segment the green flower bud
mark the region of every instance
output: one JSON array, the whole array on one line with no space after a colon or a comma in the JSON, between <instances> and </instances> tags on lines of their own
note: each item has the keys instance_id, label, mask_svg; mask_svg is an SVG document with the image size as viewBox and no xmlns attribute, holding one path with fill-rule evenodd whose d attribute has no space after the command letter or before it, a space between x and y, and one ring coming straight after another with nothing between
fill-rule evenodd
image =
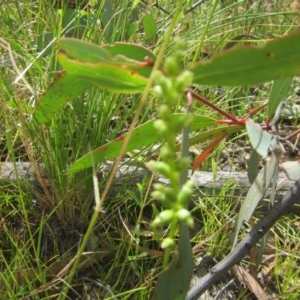
<instances>
[{"instance_id":1,"label":"green flower bud","mask_svg":"<svg viewBox=\"0 0 300 300\"><path fill-rule=\"evenodd\" d=\"M150 171L155 172L156 168L157 161L151 160L150 161L145 163L146 166Z\"/></svg>"},{"instance_id":2,"label":"green flower bud","mask_svg":"<svg viewBox=\"0 0 300 300\"><path fill-rule=\"evenodd\" d=\"M177 102L179 97L182 95L178 94L177 90L172 85L172 89L171 89L166 93L164 94L166 101L169 106L173 106L176 105Z\"/></svg>"},{"instance_id":3,"label":"green flower bud","mask_svg":"<svg viewBox=\"0 0 300 300\"><path fill-rule=\"evenodd\" d=\"M154 187L155 191L152 192L151 195L154 199L165 201L163 204L169 207L173 204L172 203L176 202L177 193L175 192L173 188L166 186L162 184L155 184Z\"/></svg>"},{"instance_id":4,"label":"green flower bud","mask_svg":"<svg viewBox=\"0 0 300 300\"><path fill-rule=\"evenodd\" d=\"M178 92L182 92L192 84L193 80L193 73L189 71L184 71L183 73L178 76L176 83L176 89Z\"/></svg>"},{"instance_id":5,"label":"green flower bud","mask_svg":"<svg viewBox=\"0 0 300 300\"><path fill-rule=\"evenodd\" d=\"M161 222L160 218L157 217L152 221L151 226L153 228L157 228L162 226L163 224Z\"/></svg>"},{"instance_id":6,"label":"green flower bud","mask_svg":"<svg viewBox=\"0 0 300 300\"><path fill-rule=\"evenodd\" d=\"M163 224L165 224L170 223L170 222L174 217L174 211L169 209L170 210L163 210L162 212L158 213L160 214L156 217L160 219Z\"/></svg>"},{"instance_id":7,"label":"green flower bud","mask_svg":"<svg viewBox=\"0 0 300 300\"><path fill-rule=\"evenodd\" d=\"M154 122L154 128L158 131L160 135L164 136L168 134L169 130L167 125L163 120L159 119Z\"/></svg>"},{"instance_id":8,"label":"green flower bud","mask_svg":"<svg viewBox=\"0 0 300 300\"><path fill-rule=\"evenodd\" d=\"M165 194L160 191L156 190L155 189L152 193L151 191L151 197L157 200L163 201L163 199L164 201L166 197Z\"/></svg>"},{"instance_id":9,"label":"green flower bud","mask_svg":"<svg viewBox=\"0 0 300 300\"><path fill-rule=\"evenodd\" d=\"M169 95L172 90L174 89L173 86L172 80L166 77L162 77L159 83L162 88L164 95Z\"/></svg>"},{"instance_id":10,"label":"green flower bud","mask_svg":"<svg viewBox=\"0 0 300 300\"><path fill-rule=\"evenodd\" d=\"M151 224L151 226L155 228L160 227L171 222L171 221L174 217L174 211L172 210L163 210L163 211L159 213L159 215L155 217Z\"/></svg>"},{"instance_id":11,"label":"green flower bud","mask_svg":"<svg viewBox=\"0 0 300 300\"><path fill-rule=\"evenodd\" d=\"M168 238L164 238L162 241L161 246L162 249L169 249L174 247L175 246L175 242L172 238L166 237Z\"/></svg>"},{"instance_id":12,"label":"green flower bud","mask_svg":"<svg viewBox=\"0 0 300 300\"><path fill-rule=\"evenodd\" d=\"M161 147L160 154L162 159L169 159L174 158L174 152L168 144L166 144Z\"/></svg>"},{"instance_id":13,"label":"green flower bud","mask_svg":"<svg viewBox=\"0 0 300 300\"><path fill-rule=\"evenodd\" d=\"M160 85L162 81L163 81L166 76L160 71L159 70L155 70L153 74L153 78L155 83L159 85Z\"/></svg>"},{"instance_id":14,"label":"green flower bud","mask_svg":"<svg viewBox=\"0 0 300 300\"><path fill-rule=\"evenodd\" d=\"M192 217L191 216L190 212L186 209L185 208L181 208L181 209L176 212L178 213L176 213L179 220L179 221L183 221L184 223L188 218Z\"/></svg>"},{"instance_id":15,"label":"green flower bud","mask_svg":"<svg viewBox=\"0 0 300 300\"><path fill-rule=\"evenodd\" d=\"M180 205L186 206L188 202L189 201L193 191L194 183L190 180L183 185L177 196L177 203L182 204Z\"/></svg>"},{"instance_id":16,"label":"green flower bud","mask_svg":"<svg viewBox=\"0 0 300 300\"><path fill-rule=\"evenodd\" d=\"M168 105L162 104L159 108L158 110L160 115L162 119L171 119L169 118L173 115L172 114L170 107Z\"/></svg>"},{"instance_id":17,"label":"green flower bud","mask_svg":"<svg viewBox=\"0 0 300 300\"><path fill-rule=\"evenodd\" d=\"M155 85L153 88L153 90L154 94L155 94L160 97L161 96L163 96L163 91L161 86L159 85Z\"/></svg>"},{"instance_id":18,"label":"green flower bud","mask_svg":"<svg viewBox=\"0 0 300 300\"><path fill-rule=\"evenodd\" d=\"M169 76L176 77L178 74L180 70L180 67L177 61L172 57L168 57L165 62L164 67L166 72Z\"/></svg>"},{"instance_id":19,"label":"green flower bud","mask_svg":"<svg viewBox=\"0 0 300 300\"><path fill-rule=\"evenodd\" d=\"M189 227L193 227L194 226L194 222L192 217L190 213L187 209L183 208L179 210L176 214L179 221L186 223Z\"/></svg>"},{"instance_id":20,"label":"green flower bud","mask_svg":"<svg viewBox=\"0 0 300 300\"><path fill-rule=\"evenodd\" d=\"M172 171L169 165L164 162L160 161L158 161L155 166L155 170L168 178L168 176L169 178Z\"/></svg>"}]
</instances>

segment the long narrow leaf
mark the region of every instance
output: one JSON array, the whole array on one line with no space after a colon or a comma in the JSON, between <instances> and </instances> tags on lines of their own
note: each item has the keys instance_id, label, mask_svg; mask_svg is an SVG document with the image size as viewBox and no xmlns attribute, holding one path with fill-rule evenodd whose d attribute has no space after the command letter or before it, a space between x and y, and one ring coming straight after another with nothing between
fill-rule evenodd
<instances>
[{"instance_id":1,"label":"long narrow leaf","mask_svg":"<svg viewBox=\"0 0 300 300\"><path fill-rule=\"evenodd\" d=\"M266 132L257 124L252 120L247 118L246 123L246 127L249 138L252 145L256 152L262 156L262 157L267 158L268 155L270 151L276 148L277 144L277 140L275 136L271 134Z\"/></svg>"},{"instance_id":2,"label":"long narrow leaf","mask_svg":"<svg viewBox=\"0 0 300 300\"><path fill-rule=\"evenodd\" d=\"M48 88L44 95L40 99L37 107L33 115L33 119L39 123L42 124L50 121L56 114L62 110L67 101L73 99L84 92L86 90L93 87L92 83L66 73L67 72L61 72L56 78Z\"/></svg>"},{"instance_id":3,"label":"long narrow leaf","mask_svg":"<svg viewBox=\"0 0 300 300\"><path fill-rule=\"evenodd\" d=\"M192 251L189 234L189 227L185 224L180 224L180 234L178 246L178 252L174 256L172 261L169 266L160 276L153 294L152 299L159 300L181 300L185 299L189 286L193 271L193 258Z\"/></svg>"},{"instance_id":4,"label":"long narrow leaf","mask_svg":"<svg viewBox=\"0 0 300 300\"><path fill-rule=\"evenodd\" d=\"M231 125L229 126L223 126L211 129L201 133L197 134L191 138L190 137L189 143L190 145L194 145L199 143L204 142L208 140L213 139L221 135L225 135L226 136L230 134L235 133L239 131L245 127L241 125ZM180 145L181 144L177 144L175 149L179 149Z\"/></svg>"},{"instance_id":5,"label":"long narrow leaf","mask_svg":"<svg viewBox=\"0 0 300 300\"><path fill-rule=\"evenodd\" d=\"M262 199L274 176L274 173L278 162L276 156L272 155L270 162L262 168L251 186L243 203L239 212L237 222L236 220L233 242L233 247L235 246L238 240L238 235L243 223L249 221L252 215L258 204Z\"/></svg>"},{"instance_id":6,"label":"long narrow leaf","mask_svg":"<svg viewBox=\"0 0 300 300\"><path fill-rule=\"evenodd\" d=\"M93 163L97 164L109 159L116 157L119 153L124 141L126 134L123 135L96 149L88 153L84 156L75 162L68 170L69 173L74 173L79 171L83 169L91 167ZM127 148L127 151L147 146L159 141L159 136L153 126L155 120L151 120L133 129L132 136L130 142ZM207 128L208 126L217 125L216 120L203 116L199 116L195 115L193 118L193 122L190 125L190 130L193 131L202 128ZM182 116L182 114L173 114L174 121L178 117Z\"/></svg>"},{"instance_id":7,"label":"long narrow leaf","mask_svg":"<svg viewBox=\"0 0 300 300\"><path fill-rule=\"evenodd\" d=\"M268 118L271 119L274 115L278 106L282 100L283 101L288 95L288 94L293 78L291 77L292 78L287 78L275 80L273 83L269 99L268 110Z\"/></svg>"},{"instance_id":8,"label":"long narrow leaf","mask_svg":"<svg viewBox=\"0 0 300 300\"><path fill-rule=\"evenodd\" d=\"M251 84L283 78L291 77L299 73L300 61L300 31L298 33L274 40L269 43L264 47L244 47L225 52L217 56L207 63L200 63L191 69L194 74L194 81L199 84L216 85L227 85L231 86Z\"/></svg>"},{"instance_id":9,"label":"long narrow leaf","mask_svg":"<svg viewBox=\"0 0 300 300\"><path fill-rule=\"evenodd\" d=\"M227 135L222 135L214 138L209 144L201 153L194 162L192 167L192 171L194 171L201 166L206 159L210 156L215 148L226 136Z\"/></svg>"},{"instance_id":10,"label":"long narrow leaf","mask_svg":"<svg viewBox=\"0 0 300 300\"><path fill-rule=\"evenodd\" d=\"M63 53L59 53L58 58L60 63L69 74L83 80L91 82L95 86L111 90L117 92L129 93L142 92L145 87L147 83L147 79L141 76L135 72L131 70L125 69L106 63L93 63L77 61L72 59Z\"/></svg>"},{"instance_id":11,"label":"long narrow leaf","mask_svg":"<svg viewBox=\"0 0 300 300\"><path fill-rule=\"evenodd\" d=\"M83 62L90 62L94 63L107 62L112 62L113 59L110 53L105 49L95 44L86 42L78 39L69 38L67 39L60 39L57 43L61 51L65 52L68 56L76 60L79 60Z\"/></svg>"},{"instance_id":12,"label":"long narrow leaf","mask_svg":"<svg viewBox=\"0 0 300 300\"><path fill-rule=\"evenodd\" d=\"M148 57L155 61L156 56L151 51L144 47L143 46L129 43L123 43L119 42L121 43L117 43L110 45L103 45L102 48L106 49L111 55L116 57L121 56L125 57L132 60L143 62L145 59L145 57Z\"/></svg>"},{"instance_id":13,"label":"long narrow leaf","mask_svg":"<svg viewBox=\"0 0 300 300\"><path fill-rule=\"evenodd\" d=\"M88 43L78 39L60 39L57 43L60 49L58 53L66 54L70 59L78 60L82 62L99 63L105 62L118 67L134 71L145 77L149 77L152 70L152 66L147 64L146 59L155 60L155 55L147 49L139 45L127 43L118 43L111 45L102 45L100 46L92 43Z\"/></svg>"}]
</instances>

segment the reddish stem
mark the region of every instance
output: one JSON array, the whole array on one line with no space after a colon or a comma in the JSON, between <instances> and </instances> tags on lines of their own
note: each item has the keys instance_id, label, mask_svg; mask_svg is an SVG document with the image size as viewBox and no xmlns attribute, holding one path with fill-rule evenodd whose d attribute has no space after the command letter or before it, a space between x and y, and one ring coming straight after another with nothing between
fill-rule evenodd
<instances>
[{"instance_id":1,"label":"reddish stem","mask_svg":"<svg viewBox=\"0 0 300 300\"><path fill-rule=\"evenodd\" d=\"M197 100L210 107L219 113L227 118L233 123L230 124L240 124L240 121L234 116L215 105L211 102L205 98L192 91L190 91L193 97L197 99Z\"/></svg>"},{"instance_id":2,"label":"reddish stem","mask_svg":"<svg viewBox=\"0 0 300 300\"><path fill-rule=\"evenodd\" d=\"M219 124L221 124L234 125L232 124L239 125L245 125L246 119L244 118L239 118L241 119L232 120L228 119L224 120L217 120L215 121Z\"/></svg>"}]
</instances>

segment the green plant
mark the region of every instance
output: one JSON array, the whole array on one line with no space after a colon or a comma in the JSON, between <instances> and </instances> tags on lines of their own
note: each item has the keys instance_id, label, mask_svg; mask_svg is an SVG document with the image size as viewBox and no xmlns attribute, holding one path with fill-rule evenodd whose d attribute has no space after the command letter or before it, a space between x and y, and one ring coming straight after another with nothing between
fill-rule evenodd
<instances>
[{"instance_id":1,"label":"green plant","mask_svg":"<svg viewBox=\"0 0 300 300\"><path fill-rule=\"evenodd\" d=\"M56 104L49 110L49 101L56 92L57 86L64 86L65 81L79 80L79 90L75 90L75 95L93 85L121 92L141 92L146 86L155 58L151 53L139 46L122 44L100 47L73 40L62 40L59 44L61 50L58 57L66 72L50 88L42 99L34 115L35 119L40 123L51 119L53 115L64 103L65 95L62 93ZM262 48L244 48L222 54L208 63L198 63L190 69L194 77L194 82L202 84L223 85L235 85L248 84L280 78L284 78L296 74L298 67L294 62L299 60L299 34L294 34L278 40L271 42ZM161 80L162 91L165 97L176 98L176 90L182 90L190 97L198 100L225 117L225 120L212 120L198 115L199 121L205 127L221 124L225 125L208 131L208 136L202 133L194 137L192 142L201 140L212 139L205 151L200 155L194 164L193 169L197 168L210 154L215 146L230 133L239 131L246 126L250 139L255 150L261 156L266 158L269 150L274 151L274 168L278 162L277 143L275 136L261 130L259 126L253 123L248 116L241 118L234 116L196 93L187 89L185 85L178 78L178 86L172 86L170 79ZM91 152L79 160L70 168L69 172L77 171L105 160L110 156L117 156L122 146L123 135L107 144ZM152 128L148 122L133 130L131 134L133 139L127 150L145 146L156 141L159 135L149 135ZM169 112L165 114L170 122L168 126L161 124L166 132L170 131L170 140L167 145L175 144L175 137L171 133L170 124L184 124L185 115L173 115ZM269 100L266 128L271 128L271 123L279 104L280 96L274 97L274 92ZM175 175L172 163L175 168L174 151L179 148L174 145L166 165L161 161L162 167L159 171L169 178L169 173L165 169L170 168ZM251 211L247 210L247 216L242 209L239 215L240 220L249 220L257 204L265 192L263 191L253 204ZM273 90L280 89L283 97L291 80L281 81L274 82ZM272 169L268 169L270 175L265 183L258 176L257 181L267 186L270 184L277 172ZM177 68L178 62L174 63L170 60L169 65L161 72L174 75L169 70ZM244 204L244 208L248 205L247 199L254 197L249 190L249 195ZM264 107L260 107L249 113L251 116ZM174 216L171 209L168 213L170 222ZM298 167L298 163L292 163L293 173ZM237 222L237 231L241 225L241 221ZM150 138L141 140L141 136ZM191 122L191 128L200 129L195 126L194 128ZM163 216L167 213L163 211ZM168 111L167 107L163 108Z\"/></svg>"},{"instance_id":2,"label":"green plant","mask_svg":"<svg viewBox=\"0 0 300 300\"><path fill-rule=\"evenodd\" d=\"M8 154L4 145L3 159L29 159L34 163L43 162L49 177L48 195L42 195L38 200L45 205L36 214L39 230L27 246L34 247L35 240L39 238L39 246L48 227L59 245L61 237L55 237L55 231L62 227L71 232L85 232L91 219L90 212L97 190L93 191L91 167L117 156L117 163L121 160L120 149L141 150L148 155L146 146L161 142L161 137L153 128L156 105L164 100L147 95L150 89L144 94L142 102L149 100L147 107L153 110L138 126L130 125L129 134L120 135L129 127L125 122L124 111L119 111L123 103L130 102L131 108L125 112L131 118L136 108L139 114L140 93L144 92L146 86L152 86L152 80L149 76L153 69L162 65L162 57L172 56L175 43L172 38L166 40L164 33L175 11L168 9L168 0L144 5L144 1L93 1L95 5L91 10L82 11L64 6L59 11L46 1L23 1L22 5L15 5L10 2L1 4L1 17L2 33L10 46L13 56L18 57L20 72L14 73L12 68L1 69L1 105L1 114L8 112L7 123L4 127L2 140L12 139L13 143ZM276 2L271 13L265 11L264 1L251 2L247 1L229 2L218 6L218 1L214 1L214 8L207 2L190 14L193 2L187 1L182 5L180 24L175 30L187 46L183 54L183 68L196 72L201 77L201 64L192 66L191 61L204 63L210 59L213 53L218 54L212 60L221 70L221 62L216 59L223 49L246 43L263 45L269 40L288 33L296 26L298 17L295 12L288 10L290 3ZM251 115L258 123L269 118L272 126L274 112L280 112L279 103L287 92L290 79L281 78L275 81L267 112L261 109L259 115L254 117L255 111L247 116L247 108L249 92L248 87L225 86L223 95L217 94L213 82L203 85L201 80L196 81L192 93L196 99L208 99L218 108L204 108L201 102L193 103L194 115L189 129L191 133L190 144L209 144L195 162L194 168L202 164L206 167L205 161L211 153L219 152L221 147L220 141L238 132L244 132L245 122L249 133L254 130L254 137L264 132L240 116L247 118ZM129 274L129 265L141 279L148 276L147 269L152 271L153 265L145 263L139 268L131 260L133 256L137 261L140 254L136 244L140 231L133 232L130 242L114 237L106 230L117 218L107 223L107 214L101 214L101 229L106 233L105 240L120 243L112 266L120 271L114 290L122 295L134 295L135 291L146 297L152 283L140 282L138 287L125 285L123 274ZM87 44L63 39L57 43L61 49L59 56L66 69L41 98L33 122L28 122L34 99L31 95L42 89L59 69L55 59L56 44L52 47L53 41L66 34L89 41L111 43L119 40L140 43L150 46L153 52L139 46L118 44L114 47L102 46L102 51ZM134 218L129 211L131 197L122 186L118 195L110 197L104 209L114 215L127 216ZM58 257L64 260L81 237L77 236L65 249L70 251L55 250L47 259ZM94 61L87 61L92 48L101 55L107 55L102 64L108 64L107 69ZM263 94L255 98L255 108L268 98L270 83L259 86ZM174 109L172 123L184 117L181 107L186 106L184 94L182 100ZM250 162L249 177L254 182L258 172L254 157ZM108 85L117 78L117 72L124 75L118 96L114 93L118 84ZM297 163L289 162L282 166L292 170L290 177L297 178ZM139 206L142 211L150 201L143 195L137 194ZM28 81L24 83L29 92L20 85L11 86L10 78L20 83L25 74ZM111 74L110 80L98 74L96 83L93 72L97 69ZM84 48L85 54L72 53L67 44ZM110 283L114 272L110 270L104 275L98 277ZM212 218L206 215L207 223L212 225L207 230L214 231L213 219L216 213L211 213ZM12 270L17 268L21 260L16 259L7 269ZM31 262L30 253L25 248L23 261ZM48 267L44 264L42 268L32 270L40 276ZM99 180L99 190L104 190L106 180ZM44 213L55 217L53 223L43 217ZM254 143L255 147L265 152L268 147ZM226 245L222 243L218 248L221 258ZM277 168L278 158L272 158L273 171ZM130 71L134 73L132 83L126 81ZM137 228L141 220L141 212L136 212ZM165 40L160 56L154 55ZM132 86L136 88L137 94L128 93ZM33 11L38 20L30 23ZM113 89L109 91L99 90L93 86ZM270 79L281 77L275 71ZM194 239L196 243L203 238L200 234ZM262 127L270 132L267 121ZM280 46L288 50L288 41ZM224 120L217 120L225 110ZM131 55L134 49L143 54ZM41 252L37 251L36 259L40 259ZM213 63L203 68L213 69ZM295 72L290 70L288 77L292 77ZM251 82L249 78L238 85ZM212 201L207 194L204 201ZM243 66L243 60L239 60L238 66ZM24 293L35 288L33 284ZM176 151L180 149L180 142L175 147ZM254 67L252 79L256 80ZM90 63L90 70L83 71ZM289 56L281 51L280 56ZM223 80L228 70L223 71ZM12 155L17 148L17 157ZM111 118L116 125L110 125ZM151 57L145 62L144 56ZM22 119L22 127L17 126ZM136 253L132 254L132 248L136 249ZM21 214L27 215L25 209ZM238 50L230 49L237 54ZM73 280L67 277L68 283ZM12 287L11 296L15 292ZM0 278L6 278L6 273Z\"/></svg>"}]
</instances>

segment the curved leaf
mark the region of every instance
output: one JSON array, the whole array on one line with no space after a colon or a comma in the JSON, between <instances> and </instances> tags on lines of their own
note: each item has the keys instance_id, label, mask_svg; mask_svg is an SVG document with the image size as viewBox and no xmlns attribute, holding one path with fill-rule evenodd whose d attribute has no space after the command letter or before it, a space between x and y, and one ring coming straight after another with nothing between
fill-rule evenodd
<instances>
[{"instance_id":1,"label":"curved leaf","mask_svg":"<svg viewBox=\"0 0 300 300\"><path fill-rule=\"evenodd\" d=\"M123 56L130 59L142 62L144 61L145 57L149 57L154 60L155 60L156 56L151 51L144 47L140 45L135 44L118 42L111 45L105 45L101 46L101 47L109 52L112 56Z\"/></svg>"},{"instance_id":2,"label":"curved leaf","mask_svg":"<svg viewBox=\"0 0 300 300\"><path fill-rule=\"evenodd\" d=\"M246 127L250 141L252 145L256 152L262 156L262 157L267 158L268 155L270 150L275 149L277 146L277 140L274 135L268 133L262 130L260 126L250 119L246 119Z\"/></svg>"},{"instance_id":3,"label":"curved leaf","mask_svg":"<svg viewBox=\"0 0 300 300\"><path fill-rule=\"evenodd\" d=\"M241 228L244 222L248 222L252 215L258 204L262 199L274 176L278 162L276 156L272 154L270 162L262 168L252 184L243 202L239 212L235 227L234 235L233 240L233 248L236 244L238 239L238 235Z\"/></svg>"},{"instance_id":4,"label":"curved leaf","mask_svg":"<svg viewBox=\"0 0 300 300\"><path fill-rule=\"evenodd\" d=\"M299 72L300 60L300 33L298 33L274 40L269 43L264 47L244 47L224 52L207 63L201 63L190 69L194 74L194 82L199 84L216 85L227 85L232 86L250 84L284 78L293 76Z\"/></svg>"},{"instance_id":5,"label":"curved leaf","mask_svg":"<svg viewBox=\"0 0 300 300\"><path fill-rule=\"evenodd\" d=\"M281 165L282 168L290 180L295 181L300 180L300 162L298 161L285 161L287 162L283 162Z\"/></svg>"},{"instance_id":6,"label":"curved leaf","mask_svg":"<svg viewBox=\"0 0 300 300\"><path fill-rule=\"evenodd\" d=\"M79 95L86 90L95 86L112 90L118 92L131 93L142 92L147 82L146 77L150 76L152 69L153 68L144 61L144 57L149 57L154 60L155 56L152 52L141 46L132 44L120 43L112 45L99 46L95 44L89 43L77 39L70 38L58 40L58 45L61 49L58 55L59 60L66 71L59 74L48 88L44 94L40 99L38 106L34 113L33 118L40 123L44 123L50 121L64 106L66 102Z\"/></svg>"},{"instance_id":7,"label":"curved leaf","mask_svg":"<svg viewBox=\"0 0 300 300\"><path fill-rule=\"evenodd\" d=\"M110 52L110 54L114 56L117 62L121 63L122 67L125 67L134 71L135 71L145 77L149 78L152 71L152 65L147 63L146 60L150 58L150 60L155 61L156 57L152 52L145 48L139 45L126 43L116 43L112 45L105 45L101 47Z\"/></svg>"},{"instance_id":8,"label":"curved leaf","mask_svg":"<svg viewBox=\"0 0 300 300\"><path fill-rule=\"evenodd\" d=\"M86 90L93 87L93 83L80 79L65 72L61 72L55 79L40 99L36 109L33 115L33 119L40 123L49 122L58 112L62 110L67 101L76 97L82 93Z\"/></svg>"},{"instance_id":9,"label":"curved leaf","mask_svg":"<svg viewBox=\"0 0 300 300\"><path fill-rule=\"evenodd\" d=\"M146 77L150 76L153 67L147 63L144 59L149 58L154 61L156 57L151 51L139 45L127 43L116 43L112 45L104 45L100 46L93 43L89 43L78 39L69 38L65 38L58 41L57 43L60 49L60 53L64 54L75 60L83 62L99 63L104 62L115 65L121 68L132 70Z\"/></svg>"},{"instance_id":10,"label":"curved leaf","mask_svg":"<svg viewBox=\"0 0 300 300\"><path fill-rule=\"evenodd\" d=\"M200 133L194 136L189 140L189 144L192 145L210 140L222 135L226 136L233 133L237 132L244 128L244 126L242 125L229 125L227 126L223 126L211 129L207 131L203 132ZM180 145L181 144L177 144L175 149L179 149Z\"/></svg>"},{"instance_id":11,"label":"curved leaf","mask_svg":"<svg viewBox=\"0 0 300 300\"><path fill-rule=\"evenodd\" d=\"M142 92L145 87L147 83L147 79L141 76L135 72L131 70L123 69L114 65L106 63L94 63L77 61L69 58L68 56L62 53L58 53L58 59L60 63L69 74L83 80L92 82L96 87L105 88L117 92L129 93Z\"/></svg>"},{"instance_id":12,"label":"curved leaf","mask_svg":"<svg viewBox=\"0 0 300 300\"><path fill-rule=\"evenodd\" d=\"M192 169L193 172L202 165L204 161L208 158L216 147L226 136L227 135L222 135L214 138L209 144L201 153L196 159L193 164Z\"/></svg>"},{"instance_id":13,"label":"curved leaf","mask_svg":"<svg viewBox=\"0 0 300 300\"><path fill-rule=\"evenodd\" d=\"M193 272L193 256L190 239L189 233L189 229L186 224L180 224L180 233L178 245L178 249L177 253L173 257L173 259L167 269L161 274L159 278L153 295L151 299L160 300L184 300L188 291Z\"/></svg>"},{"instance_id":14,"label":"curved leaf","mask_svg":"<svg viewBox=\"0 0 300 300\"><path fill-rule=\"evenodd\" d=\"M93 164L97 164L109 159L113 158L119 155L119 153L123 144L126 134L123 135L96 149L88 153L78 160L68 169L68 173L74 173L86 168L93 166ZM130 142L127 148L127 151L151 145L159 140L159 136L156 130L154 130L154 125L155 120L151 120L137 127L133 130ZM203 116L195 115L193 117L193 121L190 126L191 130L196 130L201 128L205 128L212 125L216 125L216 120ZM175 119L183 114L175 114L172 117Z\"/></svg>"},{"instance_id":15,"label":"curved leaf","mask_svg":"<svg viewBox=\"0 0 300 300\"><path fill-rule=\"evenodd\" d=\"M78 60L85 62L90 62L94 63L101 62L112 62L113 60L111 54L105 49L95 44L86 42L78 39L72 38L63 38L65 39L60 39L57 43L61 51L65 52L69 57Z\"/></svg>"},{"instance_id":16,"label":"curved leaf","mask_svg":"<svg viewBox=\"0 0 300 300\"><path fill-rule=\"evenodd\" d=\"M272 88L270 94L268 108L268 118L271 120L273 117L280 102L285 99L288 95L288 94L293 78L291 77L292 78L287 78L275 80L273 83Z\"/></svg>"}]
</instances>

